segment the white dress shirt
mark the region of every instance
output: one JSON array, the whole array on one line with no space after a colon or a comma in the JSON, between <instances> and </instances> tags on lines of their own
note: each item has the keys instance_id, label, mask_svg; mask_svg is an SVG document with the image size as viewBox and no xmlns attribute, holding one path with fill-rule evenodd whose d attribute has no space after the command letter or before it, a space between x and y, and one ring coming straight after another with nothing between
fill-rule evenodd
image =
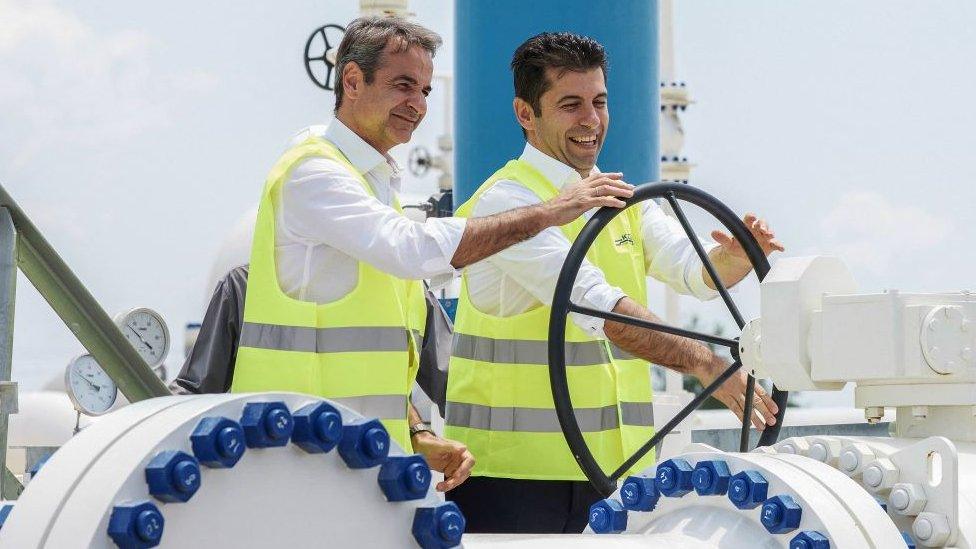
<instances>
[{"instance_id":1,"label":"white dress shirt","mask_svg":"<svg viewBox=\"0 0 976 549\"><path fill-rule=\"evenodd\" d=\"M458 274L450 264L464 230L466 220L455 218L433 218L421 223L409 220L392 207L400 185L399 170L392 157L380 153L336 118L325 128L323 137L333 143L365 178L376 195L371 197L348 168L335 161L319 157L307 159L296 166L282 187L276 219L276 266L281 289L289 296L298 300L325 303L340 299L354 289L358 282L357 262L362 261L402 279L432 279L448 281ZM304 129L291 143L319 133L320 129Z\"/></svg>"},{"instance_id":2,"label":"white dress shirt","mask_svg":"<svg viewBox=\"0 0 976 549\"><path fill-rule=\"evenodd\" d=\"M504 317L516 315L542 304L551 305L558 275L570 248L570 242L559 228L552 227L527 240L468 267L468 290L472 304L484 313ZM715 298L718 293L705 284L702 274L702 263L678 221L667 215L652 199L639 204L642 209L642 232L647 273L682 294L692 295L704 300ZM602 272L585 259L571 293L574 302L600 310L610 311L625 294L620 288L608 284ZM488 216L510 209L540 203L539 197L516 181L501 180L484 193L472 212L472 217ZM520 158L536 169L550 181L557 190L582 179L574 169L543 153L527 143ZM576 314L569 315L577 325L595 337L604 338L602 319ZM703 242L708 252L718 244ZM594 210L584 214L588 219Z\"/></svg>"}]
</instances>

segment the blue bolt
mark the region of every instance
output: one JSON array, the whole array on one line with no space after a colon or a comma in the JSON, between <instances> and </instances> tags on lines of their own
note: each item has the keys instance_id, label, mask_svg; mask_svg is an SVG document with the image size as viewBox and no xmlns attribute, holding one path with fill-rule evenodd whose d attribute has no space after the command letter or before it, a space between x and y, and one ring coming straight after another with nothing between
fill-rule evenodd
<instances>
[{"instance_id":1,"label":"blue bolt","mask_svg":"<svg viewBox=\"0 0 976 549\"><path fill-rule=\"evenodd\" d=\"M378 427L374 427L367 430L363 437L365 443L364 448L366 453L373 458L381 458L387 456L389 449L389 436L385 429Z\"/></svg>"},{"instance_id":2,"label":"blue bolt","mask_svg":"<svg viewBox=\"0 0 976 549\"><path fill-rule=\"evenodd\" d=\"M761 522L771 534L780 534L792 531L798 527L801 519L802 509L790 495L777 495L766 500L762 507L761 514Z\"/></svg>"},{"instance_id":3,"label":"blue bolt","mask_svg":"<svg viewBox=\"0 0 976 549\"><path fill-rule=\"evenodd\" d=\"M728 490L731 474L728 466L724 460L705 460L697 463L692 475L692 483L696 491L700 495L724 495Z\"/></svg>"},{"instance_id":4,"label":"blue bolt","mask_svg":"<svg viewBox=\"0 0 976 549\"><path fill-rule=\"evenodd\" d=\"M294 422L286 405L282 402L256 402L246 404L242 414L241 422L245 435L247 446L254 448L261 448L285 446L288 442L294 426Z\"/></svg>"},{"instance_id":5,"label":"blue bolt","mask_svg":"<svg viewBox=\"0 0 976 549\"><path fill-rule=\"evenodd\" d=\"M158 542L161 538L162 534L163 520L161 514L155 510L143 510L137 516L135 528L135 532L139 538L146 542Z\"/></svg>"},{"instance_id":6,"label":"blue bolt","mask_svg":"<svg viewBox=\"0 0 976 549\"><path fill-rule=\"evenodd\" d=\"M803 531L795 536L790 542L789 549L830 549L830 543L829 539L819 532L815 531Z\"/></svg>"},{"instance_id":7,"label":"blue bolt","mask_svg":"<svg viewBox=\"0 0 976 549\"><path fill-rule=\"evenodd\" d=\"M108 528L108 534L121 549L142 549L158 546L162 537L165 521L159 510L152 502L144 501L132 503L116 505L111 513Z\"/></svg>"},{"instance_id":8,"label":"blue bolt","mask_svg":"<svg viewBox=\"0 0 976 549\"><path fill-rule=\"evenodd\" d=\"M173 467L174 484L177 489L182 492L194 492L200 487L201 472L195 460L182 460Z\"/></svg>"},{"instance_id":9,"label":"blue bolt","mask_svg":"<svg viewBox=\"0 0 976 549\"><path fill-rule=\"evenodd\" d=\"M597 502L592 505L589 511L589 526L596 534L606 534L610 533L615 534L623 532L627 527L627 519L628 513L621 503L616 500L608 498Z\"/></svg>"},{"instance_id":10,"label":"blue bolt","mask_svg":"<svg viewBox=\"0 0 976 549\"><path fill-rule=\"evenodd\" d=\"M287 410L279 409L276 408L269 411L265 418L265 427L267 432L270 437L276 440L286 438L291 434L292 428L292 419Z\"/></svg>"},{"instance_id":11,"label":"blue bolt","mask_svg":"<svg viewBox=\"0 0 976 549\"><path fill-rule=\"evenodd\" d=\"M432 507L422 507L416 509L412 526L412 534L422 549L445 549L459 545L465 529L466 522L460 510L454 502L444 502Z\"/></svg>"},{"instance_id":12,"label":"blue bolt","mask_svg":"<svg viewBox=\"0 0 976 549\"><path fill-rule=\"evenodd\" d=\"M342 436L342 420L340 412L332 405L323 401L304 406L293 414L294 424L294 430L292 434L292 441L301 448L310 453L322 453L331 451L339 442Z\"/></svg>"},{"instance_id":13,"label":"blue bolt","mask_svg":"<svg viewBox=\"0 0 976 549\"><path fill-rule=\"evenodd\" d=\"M376 419L356 419L344 424L342 428L342 436L338 448L341 457L350 468L369 468L381 464L387 457L390 445L390 438L381 422Z\"/></svg>"},{"instance_id":14,"label":"blue bolt","mask_svg":"<svg viewBox=\"0 0 976 549\"><path fill-rule=\"evenodd\" d=\"M668 497L680 497L688 493L693 490L692 479L693 468L687 461L681 458L673 458L662 463L657 466L656 475L656 481L657 487L660 493Z\"/></svg>"},{"instance_id":15,"label":"blue bolt","mask_svg":"<svg viewBox=\"0 0 976 549\"><path fill-rule=\"evenodd\" d=\"M440 515L438 522L438 532L440 536L445 542L452 543L458 543L462 537L465 525L465 520L459 511L449 510Z\"/></svg>"},{"instance_id":16,"label":"blue bolt","mask_svg":"<svg viewBox=\"0 0 976 549\"><path fill-rule=\"evenodd\" d=\"M647 512L654 509L660 497L660 493L656 484L655 478L651 477L635 476L629 476L621 486L620 495L623 506L627 510Z\"/></svg>"},{"instance_id":17,"label":"blue bolt","mask_svg":"<svg viewBox=\"0 0 976 549\"><path fill-rule=\"evenodd\" d=\"M418 454L409 456L391 456L383 464L378 475L378 482L388 501L402 501L422 499L426 496L431 480L430 470L424 458Z\"/></svg>"},{"instance_id":18,"label":"blue bolt","mask_svg":"<svg viewBox=\"0 0 976 549\"><path fill-rule=\"evenodd\" d=\"M203 418L197 425L190 437L191 444L194 455L202 464L212 468L229 468L234 466L241 458L246 448L244 432L240 424L226 417L214 416Z\"/></svg>"},{"instance_id":19,"label":"blue bolt","mask_svg":"<svg viewBox=\"0 0 976 549\"><path fill-rule=\"evenodd\" d=\"M145 470L145 477L150 493L158 500L171 503L188 501L196 492L199 488L201 483L201 473L197 459L182 451L167 450L159 453L150 461Z\"/></svg>"},{"instance_id":20,"label":"blue bolt","mask_svg":"<svg viewBox=\"0 0 976 549\"><path fill-rule=\"evenodd\" d=\"M903 539L905 542L908 549L916 549L916 544L910 534L906 532L901 533Z\"/></svg>"},{"instance_id":21,"label":"blue bolt","mask_svg":"<svg viewBox=\"0 0 976 549\"><path fill-rule=\"evenodd\" d=\"M759 506L766 500L768 488L768 483L760 472L753 470L744 470L733 476L730 481L727 494L730 501L739 509L753 509Z\"/></svg>"},{"instance_id":22,"label":"blue bolt","mask_svg":"<svg viewBox=\"0 0 976 549\"><path fill-rule=\"evenodd\" d=\"M342 426L342 421L341 416L337 411L322 413L315 422L315 431L320 439L337 442L341 438Z\"/></svg>"},{"instance_id":23,"label":"blue bolt","mask_svg":"<svg viewBox=\"0 0 976 549\"><path fill-rule=\"evenodd\" d=\"M12 511L14 506L11 502L0 506L0 529L6 521L9 515Z\"/></svg>"}]
</instances>

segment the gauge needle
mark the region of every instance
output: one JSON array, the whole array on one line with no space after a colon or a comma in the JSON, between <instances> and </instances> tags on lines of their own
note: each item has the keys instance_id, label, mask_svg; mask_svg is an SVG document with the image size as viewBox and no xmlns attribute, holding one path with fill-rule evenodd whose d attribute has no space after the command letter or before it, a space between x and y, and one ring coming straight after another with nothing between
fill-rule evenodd
<instances>
[{"instance_id":1,"label":"gauge needle","mask_svg":"<svg viewBox=\"0 0 976 549\"><path fill-rule=\"evenodd\" d=\"M94 389L97 391L101 391L101 387L100 387L91 381L86 377L84 375L80 376L80 377Z\"/></svg>"},{"instance_id":2,"label":"gauge needle","mask_svg":"<svg viewBox=\"0 0 976 549\"><path fill-rule=\"evenodd\" d=\"M136 329L131 326L127 325L127 326L147 348L151 351L152 351L152 347L143 339Z\"/></svg>"}]
</instances>

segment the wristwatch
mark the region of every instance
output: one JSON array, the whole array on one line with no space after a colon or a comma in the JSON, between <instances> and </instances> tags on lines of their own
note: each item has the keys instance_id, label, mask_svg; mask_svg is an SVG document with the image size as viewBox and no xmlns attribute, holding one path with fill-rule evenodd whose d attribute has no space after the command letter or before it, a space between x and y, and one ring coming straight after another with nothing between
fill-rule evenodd
<instances>
[{"instance_id":1,"label":"wristwatch","mask_svg":"<svg viewBox=\"0 0 976 549\"><path fill-rule=\"evenodd\" d=\"M409 433L411 438L416 435L422 432L427 432L433 434L433 432L427 424L421 422L413 425L409 427Z\"/></svg>"}]
</instances>

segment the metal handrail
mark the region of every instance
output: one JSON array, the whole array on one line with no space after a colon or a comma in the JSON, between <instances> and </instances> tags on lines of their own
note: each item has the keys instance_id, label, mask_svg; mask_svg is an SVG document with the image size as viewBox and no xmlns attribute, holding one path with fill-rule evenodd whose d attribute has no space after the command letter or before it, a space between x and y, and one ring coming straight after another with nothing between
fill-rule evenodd
<instances>
[{"instance_id":1,"label":"metal handrail","mask_svg":"<svg viewBox=\"0 0 976 549\"><path fill-rule=\"evenodd\" d=\"M16 230L17 265L71 331L117 385L120 390L130 402L171 394L165 385L124 337L120 330L82 283L43 236L26 214L0 183L0 206L9 212Z\"/></svg>"}]
</instances>

